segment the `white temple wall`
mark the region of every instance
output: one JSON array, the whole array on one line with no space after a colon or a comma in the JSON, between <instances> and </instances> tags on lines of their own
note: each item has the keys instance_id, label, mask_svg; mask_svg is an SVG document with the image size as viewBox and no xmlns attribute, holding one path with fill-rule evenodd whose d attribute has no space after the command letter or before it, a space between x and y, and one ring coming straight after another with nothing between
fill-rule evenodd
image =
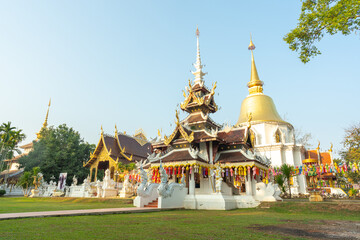
<instances>
[{"instance_id":1,"label":"white temple wall","mask_svg":"<svg viewBox=\"0 0 360 240\"><path fill-rule=\"evenodd\" d=\"M200 188L195 188L195 194L206 194L213 193L212 187L209 183L209 179L207 178L205 178L201 177L200 180Z\"/></svg>"},{"instance_id":2,"label":"white temple wall","mask_svg":"<svg viewBox=\"0 0 360 240\"><path fill-rule=\"evenodd\" d=\"M251 131L252 129L256 136L256 146L261 145L263 146L268 145L272 145L277 144L275 134L278 129L280 133L280 139L281 143L285 144L286 143L294 143L294 133L293 128L292 126L285 123L258 123L260 124L255 124L251 126Z\"/></svg>"},{"instance_id":3,"label":"white temple wall","mask_svg":"<svg viewBox=\"0 0 360 240\"><path fill-rule=\"evenodd\" d=\"M283 153L284 151L285 159L284 163L294 166L295 166L295 159L293 151L293 147L288 147L290 148L284 148Z\"/></svg>"}]
</instances>

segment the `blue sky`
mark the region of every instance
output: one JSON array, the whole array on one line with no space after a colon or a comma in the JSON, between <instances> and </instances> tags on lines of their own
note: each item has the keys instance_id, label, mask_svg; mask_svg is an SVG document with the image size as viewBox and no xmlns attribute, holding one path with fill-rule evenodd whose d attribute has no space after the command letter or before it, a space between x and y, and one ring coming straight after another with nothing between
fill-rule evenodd
<instances>
[{"instance_id":1,"label":"blue sky","mask_svg":"<svg viewBox=\"0 0 360 240\"><path fill-rule=\"evenodd\" d=\"M250 77L250 53L247 48L251 31L256 49L254 53L260 79L265 82L264 93L272 97L281 116L296 127L312 134L314 146L320 139L322 151L328 149L333 141L335 150L340 150L345 128L359 121L360 112L357 107L360 97L358 93L360 52L359 35L325 37L317 46L324 53L304 65L298 58L297 53L291 52L282 37L297 25L301 1L159 1L41 1L0 1L0 71L1 101L0 122L10 121L28 135L25 142L32 141L43 123L49 98L52 102L49 118L50 126L65 123L78 131L86 141L96 144L99 138L101 124L107 133L113 134L115 123L119 130L132 134L139 128L143 129L149 137L155 137L160 127L166 135L172 132L176 106L183 100L182 91L191 77L196 54L195 27L199 24L202 61L208 74L205 79L208 86L217 81L216 102L222 108L211 117L219 123L229 122L234 125L238 119L241 103L248 93L246 85Z\"/></svg>"}]
</instances>

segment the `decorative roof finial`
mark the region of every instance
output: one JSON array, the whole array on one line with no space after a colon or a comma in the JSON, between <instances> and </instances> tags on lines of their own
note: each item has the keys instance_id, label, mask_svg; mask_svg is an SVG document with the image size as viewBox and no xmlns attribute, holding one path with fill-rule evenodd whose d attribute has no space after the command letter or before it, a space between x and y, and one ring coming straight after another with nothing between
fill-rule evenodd
<instances>
[{"instance_id":1,"label":"decorative roof finial","mask_svg":"<svg viewBox=\"0 0 360 240\"><path fill-rule=\"evenodd\" d=\"M101 124L101 134L102 136L104 132L103 127Z\"/></svg>"},{"instance_id":2,"label":"decorative roof finial","mask_svg":"<svg viewBox=\"0 0 360 240\"><path fill-rule=\"evenodd\" d=\"M198 84L203 85L203 76L207 75L205 74L207 73L202 72L202 68L203 66L201 63L200 50L199 37L200 33L198 27L198 25L196 30L197 44L197 52L196 63L193 64L196 70L193 72L192 73L195 77L194 85L195 84L200 83Z\"/></svg>"},{"instance_id":3,"label":"decorative roof finial","mask_svg":"<svg viewBox=\"0 0 360 240\"><path fill-rule=\"evenodd\" d=\"M115 136L117 136L118 132L116 123L115 125Z\"/></svg>"},{"instance_id":4,"label":"decorative roof finial","mask_svg":"<svg viewBox=\"0 0 360 240\"><path fill-rule=\"evenodd\" d=\"M255 49L255 45L253 44L251 34L250 35L250 43L247 49L251 51L251 76L250 80L247 85L249 89L249 93L252 94L258 94L263 92L263 87L262 89L263 83L259 78L255 63L254 59L253 50Z\"/></svg>"}]
</instances>

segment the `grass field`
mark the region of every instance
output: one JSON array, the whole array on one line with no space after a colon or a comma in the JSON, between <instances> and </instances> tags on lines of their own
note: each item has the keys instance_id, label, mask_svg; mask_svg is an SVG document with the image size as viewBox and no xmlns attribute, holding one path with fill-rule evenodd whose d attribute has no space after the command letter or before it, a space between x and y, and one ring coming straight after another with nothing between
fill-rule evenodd
<instances>
[{"instance_id":1,"label":"grass field","mask_svg":"<svg viewBox=\"0 0 360 240\"><path fill-rule=\"evenodd\" d=\"M285 202L281 203L262 204L259 208L249 209L240 209L229 211L212 211L178 210L148 213L66 217L56 217L8 220L0 221L0 239L357 239L360 235L360 203L332 202L315 203L303 202ZM79 201L79 204L73 199L68 207L83 206L90 208L97 206L111 206L116 207L116 200L107 200L101 203ZM55 202L59 208L52 206L53 210L63 209L61 205L67 201L62 202L58 199L37 199L33 202L39 210L42 204L49 206L51 201ZM22 210L29 206L21 205ZM3 211L2 202L1 198L0 207ZM16 199L15 204L21 199Z\"/></svg>"},{"instance_id":2,"label":"grass field","mask_svg":"<svg viewBox=\"0 0 360 240\"><path fill-rule=\"evenodd\" d=\"M27 198L21 197L17 198L9 197L2 197L0 200L0 213L9 213L26 212L45 211L66 210L85 209L106 208L110 208L133 207L132 199L108 199L86 198Z\"/></svg>"}]
</instances>

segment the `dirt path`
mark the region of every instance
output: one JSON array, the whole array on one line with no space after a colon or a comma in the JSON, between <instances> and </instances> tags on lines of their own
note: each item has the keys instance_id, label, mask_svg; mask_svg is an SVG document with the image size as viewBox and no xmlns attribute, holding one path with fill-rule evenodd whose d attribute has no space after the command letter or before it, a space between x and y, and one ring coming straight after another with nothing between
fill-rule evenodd
<instances>
[{"instance_id":1,"label":"dirt path","mask_svg":"<svg viewBox=\"0 0 360 240\"><path fill-rule=\"evenodd\" d=\"M286 240L286 236L290 236L301 237L309 239L332 239L355 240L360 239L360 222L350 221L333 221L323 220L307 222L299 221L291 221L289 220L280 225L269 225L265 226L255 225L251 226L250 228L255 230L278 236L283 236Z\"/></svg>"}]
</instances>

